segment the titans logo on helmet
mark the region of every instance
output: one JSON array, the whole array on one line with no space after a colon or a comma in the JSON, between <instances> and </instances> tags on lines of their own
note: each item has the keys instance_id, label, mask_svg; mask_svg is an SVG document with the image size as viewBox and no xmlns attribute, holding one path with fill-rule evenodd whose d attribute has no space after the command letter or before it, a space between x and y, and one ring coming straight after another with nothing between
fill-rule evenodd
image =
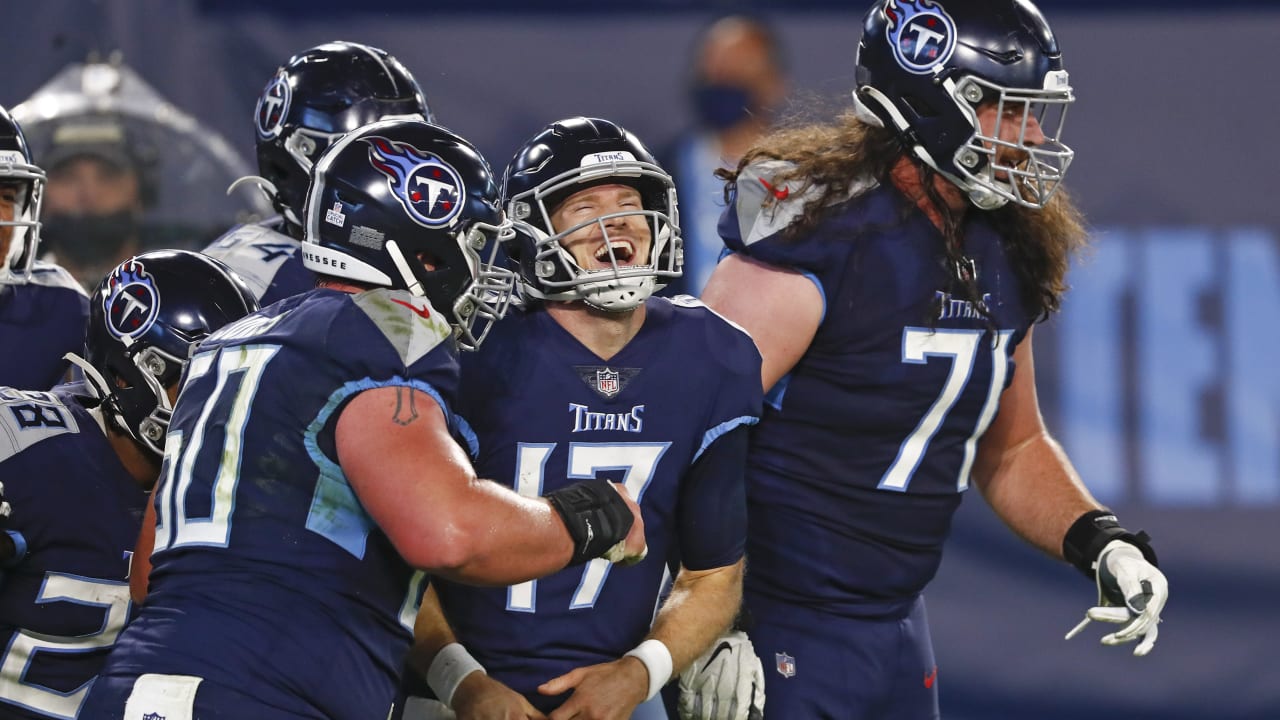
<instances>
[{"instance_id":1,"label":"titans logo on helmet","mask_svg":"<svg viewBox=\"0 0 1280 720\"><path fill-rule=\"evenodd\" d=\"M433 154L419 150L408 144L389 140L380 136L370 136L361 140L369 144L369 156L371 164L386 176L393 194L415 222L430 228L448 227L461 212L465 189L460 175L455 169Z\"/></svg>"},{"instance_id":2,"label":"titans logo on helmet","mask_svg":"<svg viewBox=\"0 0 1280 720\"><path fill-rule=\"evenodd\" d=\"M141 262L132 260L118 266L110 276L107 294L103 301L104 315L109 332L128 346L136 338L146 333L155 322L160 305L159 291Z\"/></svg>"},{"instance_id":3,"label":"titans logo on helmet","mask_svg":"<svg viewBox=\"0 0 1280 720\"><path fill-rule=\"evenodd\" d=\"M929 0L919 0L915 2L903 2L895 0L887 5L885 11L888 21L886 33L896 61L906 70L915 74L926 74L948 61L955 49L957 33L954 22L942 7Z\"/></svg>"},{"instance_id":4,"label":"titans logo on helmet","mask_svg":"<svg viewBox=\"0 0 1280 720\"><path fill-rule=\"evenodd\" d=\"M279 135L288 112L291 100L291 89L287 75L282 69L273 77L264 90L257 103L255 110L255 123L258 134L263 138L273 138Z\"/></svg>"}]
</instances>

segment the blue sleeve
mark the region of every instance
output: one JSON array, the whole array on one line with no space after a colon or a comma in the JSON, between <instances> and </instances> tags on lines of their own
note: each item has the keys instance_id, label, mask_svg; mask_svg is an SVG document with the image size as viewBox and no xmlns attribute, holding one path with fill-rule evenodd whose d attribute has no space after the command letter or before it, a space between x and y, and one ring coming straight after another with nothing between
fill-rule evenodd
<instances>
[{"instance_id":1,"label":"blue sleeve","mask_svg":"<svg viewBox=\"0 0 1280 720\"><path fill-rule=\"evenodd\" d=\"M745 478L749 425L739 425L713 441L691 466L681 485L677 514L682 565L693 570L703 570L731 565L741 558L744 552L747 515Z\"/></svg>"}]
</instances>

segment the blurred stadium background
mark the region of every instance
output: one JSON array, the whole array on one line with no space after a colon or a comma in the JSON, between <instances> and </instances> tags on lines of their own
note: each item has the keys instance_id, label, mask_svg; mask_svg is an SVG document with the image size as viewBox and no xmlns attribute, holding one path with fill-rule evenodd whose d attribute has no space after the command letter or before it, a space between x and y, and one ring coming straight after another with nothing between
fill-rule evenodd
<instances>
[{"instance_id":1,"label":"blurred stadium background","mask_svg":"<svg viewBox=\"0 0 1280 720\"><path fill-rule=\"evenodd\" d=\"M1039 333L1039 384L1047 418L1091 487L1131 527L1152 533L1172 589L1156 652L1144 659L1096 644L1101 628L1067 644L1062 637L1094 599L1094 589L1072 569L1044 561L1004 530L976 496L964 504L939 578L927 594L935 634L944 716L953 720L1280 719L1280 669L1272 647L1279 641L1280 543L1280 175L1280 85L1274 60L1280 45L1280 2L1044 0L1040 5L1058 34L1077 95L1064 136L1078 153L1067 182L1092 222L1096 250L1077 267L1065 312ZM126 63L174 105L220 135L251 164L253 102L276 66L297 50L338 38L384 47L416 73L440 121L473 140L499 169L520 141L549 120L573 114L598 115L623 123L659 149L693 120L686 95L690 44L704 23L721 13L748 10L776 24L788 55L793 95L807 104L842 106L853 81L853 59L864 2L826 0L746 2L704 0L548 1L312 0L42 0L10 13L4 30L7 70L0 80L0 104L14 107L70 62L119 49Z\"/></svg>"}]
</instances>

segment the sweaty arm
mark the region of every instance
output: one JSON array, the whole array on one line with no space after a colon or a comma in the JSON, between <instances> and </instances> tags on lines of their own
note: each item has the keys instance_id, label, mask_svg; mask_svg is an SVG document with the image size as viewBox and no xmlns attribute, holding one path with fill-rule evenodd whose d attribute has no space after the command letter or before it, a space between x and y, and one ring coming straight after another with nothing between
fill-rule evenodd
<instances>
[{"instance_id":1,"label":"sweaty arm","mask_svg":"<svg viewBox=\"0 0 1280 720\"><path fill-rule=\"evenodd\" d=\"M823 316L824 302L821 292L812 280L797 272L768 265L736 253L727 256L717 265L702 293L701 300L717 312L744 328L754 340L762 356L762 386L766 392L794 367L812 342Z\"/></svg>"},{"instance_id":2,"label":"sweaty arm","mask_svg":"<svg viewBox=\"0 0 1280 720\"><path fill-rule=\"evenodd\" d=\"M508 585L539 577L563 568L580 554L561 514L547 499L525 498L493 482L476 478L467 456L450 435L443 411L430 395L409 387L390 386L367 390L356 395L341 412L334 432L338 461L358 499L408 563L451 580L471 584ZM643 545L643 524L636 519L625 544L637 557ZM633 502L626 498L627 505L635 510Z\"/></svg>"},{"instance_id":3,"label":"sweaty arm","mask_svg":"<svg viewBox=\"0 0 1280 720\"><path fill-rule=\"evenodd\" d=\"M1102 638L1103 645L1118 645L1138 641L1133 654L1140 656L1150 653L1157 639L1161 612L1168 598L1168 581L1157 567L1155 554L1144 533L1133 534L1121 527L1113 514L1103 509L1085 488L1060 445L1049 436L1040 414L1036 395L1030 332L1013 356L1017 364L1014 379L1002 395L999 413L981 442L974 470L975 482L999 517L1023 538L1053 556L1068 561L1097 582L1098 602L1066 636L1069 640L1094 620L1122 626Z\"/></svg>"},{"instance_id":4,"label":"sweaty arm","mask_svg":"<svg viewBox=\"0 0 1280 720\"><path fill-rule=\"evenodd\" d=\"M1021 537L1056 558L1063 559L1063 539L1073 523L1085 513L1101 507L1085 487L1063 449L1048 433L1038 408L1031 331L1013 353L1016 366L1013 380L1001 395L998 414L980 442L973 475L976 484L996 514Z\"/></svg>"}]
</instances>

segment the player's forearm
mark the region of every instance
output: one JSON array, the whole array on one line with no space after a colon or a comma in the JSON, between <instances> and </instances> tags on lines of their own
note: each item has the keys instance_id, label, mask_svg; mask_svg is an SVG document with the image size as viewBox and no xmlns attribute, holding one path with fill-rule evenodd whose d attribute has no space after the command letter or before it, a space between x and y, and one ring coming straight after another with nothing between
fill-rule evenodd
<instances>
[{"instance_id":1,"label":"player's forearm","mask_svg":"<svg viewBox=\"0 0 1280 720\"><path fill-rule=\"evenodd\" d=\"M414 632L414 643L408 657L408 665L425 677L432 662L439 651L446 646L457 641L456 637L445 616L434 586L429 586L424 595L415 621Z\"/></svg>"},{"instance_id":2,"label":"player's forearm","mask_svg":"<svg viewBox=\"0 0 1280 720\"><path fill-rule=\"evenodd\" d=\"M987 473L975 473L975 479L985 498L997 515L1022 538L1054 557L1061 559L1063 539L1070 525L1084 513L1101 507L1083 484L1060 445L1046 433L1041 432L1002 453L998 461Z\"/></svg>"},{"instance_id":3,"label":"player's forearm","mask_svg":"<svg viewBox=\"0 0 1280 720\"><path fill-rule=\"evenodd\" d=\"M474 480L456 507L441 542L447 546L432 571L450 580L475 585L509 585L544 576L565 567L573 557L574 545L561 518L545 499L525 498L488 480Z\"/></svg>"},{"instance_id":4,"label":"player's forearm","mask_svg":"<svg viewBox=\"0 0 1280 720\"><path fill-rule=\"evenodd\" d=\"M741 602L744 561L740 560L733 565L702 571L681 570L674 582L672 590L659 612L649 637L660 641L669 649L672 660L672 675L676 676L731 627Z\"/></svg>"},{"instance_id":5,"label":"player's forearm","mask_svg":"<svg viewBox=\"0 0 1280 720\"><path fill-rule=\"evenodd\" d=\"M542 498L522 497L489 480L478 479L472 481L445 530L449 537L441 539L450 550L439 558L433 572L447 579L469 584L508 585L542 577L565 567L573 557L573 542L557 512Z\"/></svg>"}]
</instances>

